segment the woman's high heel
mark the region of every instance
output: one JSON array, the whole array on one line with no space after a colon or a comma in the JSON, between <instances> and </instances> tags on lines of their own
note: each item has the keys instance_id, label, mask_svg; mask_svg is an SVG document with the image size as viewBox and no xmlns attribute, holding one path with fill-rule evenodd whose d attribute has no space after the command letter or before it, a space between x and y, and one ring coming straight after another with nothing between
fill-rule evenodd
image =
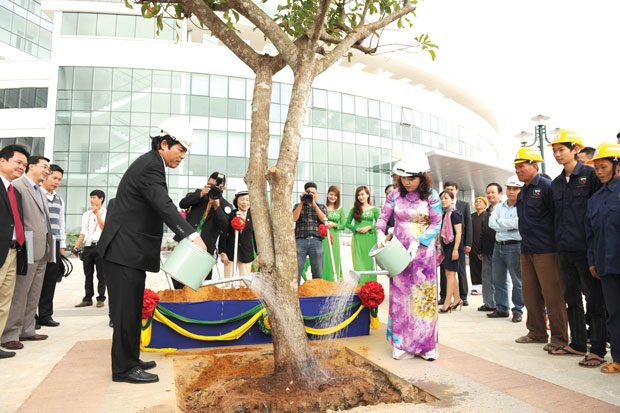
<instances>
[{"instance_id":1,"label":"woman's high heel","mask_svg":"<svg viewBox=\"0 0 620 413\"><path fill-rule=\"evenodd\" d=\"M456 310L458 306L459 311L463 310L462 309L463 304L463 300L461 299L459 302L451 306L450 307L451 310Z\"/></svg>"},{"instance_id":2,"label":"woman's high heel","mask_svg":"<svg viewBox=\"0 0 620 413\"><path fill-rule=\"evenodd\" d=\"M439 309L439 313L451 313L452 309L451 305L450 307L449 305L446 309L440 308Z\"/></svg>"}]
</instances>

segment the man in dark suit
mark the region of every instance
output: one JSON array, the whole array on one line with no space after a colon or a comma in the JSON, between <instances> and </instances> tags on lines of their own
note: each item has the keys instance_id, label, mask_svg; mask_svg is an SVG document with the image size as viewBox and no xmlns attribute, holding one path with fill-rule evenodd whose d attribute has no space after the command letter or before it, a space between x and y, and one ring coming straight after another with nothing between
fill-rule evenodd
<instances>
[{"instance_id":1,"label":"man in dark suit","mask_svg":"<svg viewBox=\"0 0 620 413\"><path fill-rule=\"evenodd\" d=\"M463 215L463 235L465 252L467 255L471 251L472 241L472 230L471 215L469 203L460 200L456 200L456 209ZM467 302L468 287L465 256L464 255L459 255L459 267L458 276L460 297L463 301L463 305L466 306L470 304ZM440 276L441 276L440 283L440 298L439 305L444 303L446 291L446 280L445 273L442 269ZM444 189L453 193L456 197L459 191L458 184L454 182L446 182L444 185Z\"/></svg>"},{"instance_id":2,"label":"man in dark suit","mask_svg":"<svg viewBox=\"0 0 620 413\"><path fill-rule=\"evenodd\" d=\"M223 192L226 188L226 178L224 174L217 172L213 172L210 176L205 186L187 194L179 203L179 207L183 209L191 209L186 219L200 235L207 247L207 251L212 254L215 252L218 239L221 235L227 233L230 219L230 215L233 209L230 203L222 197ZM173 280L174 287L178 289L184 286L175 280ZM177 234L174 238L178 242L180 238ZM212 275L210 272L206 278L210 280Z\"/></svg>"},{"instance_id":3,"label":"man in dark suit","mask_svg":"<svg viewBox=\"0 0 620 413\"><path fill-rule=\"evenodd\" d=\"M25 148L19 145L9 145L0 150L0 179L2 183L0 187L0 332L4 330L8 317L17 275L25 275L27 271L27 263L26 250L24 246L25 237L21 194L13 188L12 182L23 175L26 168L29 154ZM0 359L14 357L16 352L0 350Z\"/></svg>"},{"instance_id":4,"label":"man in dark suit","mask_svg":"<svg viewBox=\"0 0 620 413\"><path fill-rule=\"evenodd\" d=\"M158 381L159 376L143 371L155 367L155 362L144 362L139 359L140 349L141 313L144 294L146 271L159 272L160 254L164 223L181 238L188 238L206 251L206 246L200 237L182 217L168 195L165 167L176 168L184 158L192 140L193 128L181 118L168 118L160 125L161 135L152 138L152 150L136 159L125 173L118 186L114 207L107 216L106 223L98 243L99 253L102 257L108 288L111 319L113 324L112 365L113 381L136 383L149 383Z\"/></svg>"}]
</instances>

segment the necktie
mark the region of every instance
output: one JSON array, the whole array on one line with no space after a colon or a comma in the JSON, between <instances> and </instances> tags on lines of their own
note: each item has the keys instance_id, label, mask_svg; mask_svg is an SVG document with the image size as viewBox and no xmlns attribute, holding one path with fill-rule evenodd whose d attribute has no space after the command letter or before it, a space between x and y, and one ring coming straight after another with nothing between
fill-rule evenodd
<instances>
[{"instance_id":1,"label":"necktie","mask_svg":"<svg viewBox=\"0 0 620 413\"><path fill-rule=\"evenodd\" d=\"M14 191L12 184L9 184L7 192L11 207L15 225L15 230L16 240L20 245L24 245L25 240L25 236L21 218L19 214L16 197Z\"/></svg>"}]
</instances>

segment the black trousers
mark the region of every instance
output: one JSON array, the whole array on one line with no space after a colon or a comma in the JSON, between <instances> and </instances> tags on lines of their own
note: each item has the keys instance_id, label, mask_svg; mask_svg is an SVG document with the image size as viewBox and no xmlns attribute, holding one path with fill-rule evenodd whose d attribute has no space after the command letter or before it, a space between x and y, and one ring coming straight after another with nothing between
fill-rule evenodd
<instances>
[{"instance_id":1,"label":"black trousers","mask_svg":"<svg viewBox=\"0 0 620 413\"><path fill-rule=\"evenodd\" d=\"M459 286L459 295L462 300L466 300L468 293L468 287L466 267L465 254L463 253L459 253L459 269L457 275ZM445 271L442 266L440 270L440 295L441 299L445 300L446 294L446 278Z\"/></svg>"},{"instance_id":2,"label":"black trousers","mask_svg":"<svg viewBox=\"0 0 620 413\"><path fill-rule=\"evenodd\" d=\"M586 252L559 252L558 261L564 297L567 305L567 313L570 330L570 347L578 351L587 352L587 344L586 322L584 313L582 292L586 300L586 308L589 318L591 347L590 351L603 358L606 353L606 345L607 333L605 320L606 316L606 311L601 282L590 274Z\"/></svg>"},{"instance_id":3,"label":"black trousers","mask_svg":"<svg viewBox=\"0 0 620 413\"><path fill-rule=\"evenodd\" d=\"M469 255L469 259L470 275L472 285L482 285L482 261L474 251L472 250Z\"/></svg>"},{"instance_id":4,"label":"black trousers","mask_svg":"<svg viewBox=\"0 0 620 413\"><path fill-rule=\"evenodd\" d=\"M106 298L105 294L106 288L105 272L103 266L103 261L95 246L85 247L82 253L81 258L83 262L83 266L85 277L85 295L82 301L92 302L94 294L94 274L95 268L97 273L97 293L98 291L97 301L104 302Z\"/></svg>"},{"instance_id":5,"label":"black trousers","mask_svg":"<svg viewBox=\"0 0 620 413\"><path fill-rule=\"evenodd\" d=\"M122 374L139 365L141 322L141 317L144 293L146 272L103 260L103 265L107 275L110 315L113 326L113 337L111 353L112 370L113 374Z\"/></svg>"},{"instance_id":6,"label":"black trousers","mask_svg":"<svg viewBox=\"0 0 620 413\"><path fill-rule=\"evenodd\" d=\"M38 306L38 314L36 317L37 321L47 321L52 318L53 312L53 300L58 279L58 275L60 258L60 242L56 241L56 262L48 262L46 268Z\"/></svg>"},{"instance_id":7,"label":"black trousers","mask_svg":"<svg viewBox=\"0 0 620 413\"><path fill-rule=\"evenodd\" d=\"M620 274L607 274L600 277L608 314L607 323L607 329L609 336L611 347L610 353L613 361L619 363L620 363L620 300L617 298L620 297Z\"/></svg>"}]
</instances>

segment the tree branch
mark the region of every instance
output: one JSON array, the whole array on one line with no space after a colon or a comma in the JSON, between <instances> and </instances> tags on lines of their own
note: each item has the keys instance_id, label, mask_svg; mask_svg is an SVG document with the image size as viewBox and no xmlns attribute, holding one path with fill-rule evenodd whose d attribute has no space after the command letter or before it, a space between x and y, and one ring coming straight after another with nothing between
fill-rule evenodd
<instances>
[{"instance_id":1,"label":"tree branch","mask_svg":"<svg viewBox=\"0 0 620 413\"><path fill-rule=\"evenodd\" d=\"M228 0L229 5L236 10L253 24L270 40L289 66L293 68L296 66L297 62L298 51L294 43L280 28L275 21L260 8L254 4L251 0Z\"/></svg>"},{"instance_id":2,"label":"tree branch","mask_svg":"<svg viewBox=\"0 0 620 413\"><path fill-rule=\"evenodd\" d=\"M377 47L367 47L362 45L361 42L359 42L350 47L361 51L366 54L372 54L377 51ZM332 44L339 44L344 40L328 35L327 33L323 32L320 37L320 40ZM322 48L324 52L319 54L327 55L327 52Z\"/></svg>"},{"instance_id":3,"label":"tree branch","mask_svg":"<svg viewBox=\"0 0 620 413\"><path fill-rule=\"evenodd\" d=\"M332 65L351 48L357 43L364 39L370 34L388 25L411 12L415 10L415 5L411 3L411 0L405 0L403 7L399 10L375 22L367 24L362 26L358 26L349 34L333 49L329 52L327 56L323 58L318 62L316 74L322 73L324 71Z\"/></svg>"},{"instance_id":4,"label":"tree branch","mask_svg":"<svg viewBox=\"0 0 620 413\"><path fill-rule=\"evenodd\" d=\"M310 38L309 47L311 49L315 49L321 34L323 24L324 26L326 16L329 10L331 4L331 0L321 0L314 22Z\"/></svg>"},{"instance_id":5,"label":"tree branch","mask_svg":"<svg viewBox=\"0 0 620 413\"><path fill-rule=\"evenodd\" d=\"M198 0L179 0L179 4L196 16L201 22L205 24L214 35L232 51L235 55L256 73L261 64L260 55L251 47L239 37L237 33L225 24L215 13L212 9L205 5L204 1Z\"/></svg>"}]
</instances>

